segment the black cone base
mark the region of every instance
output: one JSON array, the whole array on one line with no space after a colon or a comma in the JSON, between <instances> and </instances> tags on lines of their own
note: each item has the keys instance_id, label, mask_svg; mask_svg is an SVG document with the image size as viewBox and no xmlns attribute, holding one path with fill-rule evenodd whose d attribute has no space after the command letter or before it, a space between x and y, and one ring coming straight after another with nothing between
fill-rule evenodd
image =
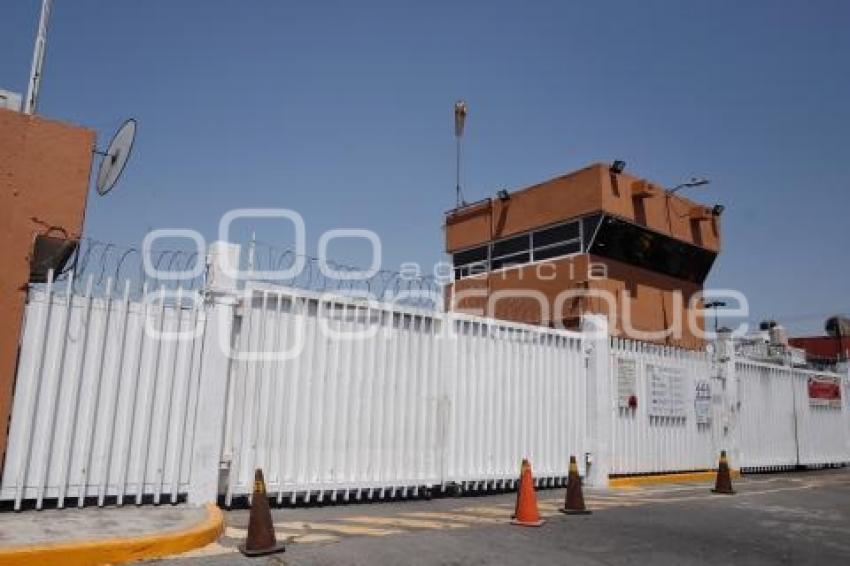
<instances>
[{"instance_id":1,"label":"black cone base","mask_svg":"<svg viewBox=\"0 0 850 566\"><path fill-rule=\"evenodd\" d=\"M266 549L250 550L246 549L244 544L237 545L237 547L240 552L247 557L256 557L269 555L284 552L286 547L282 544L279 544Z\"/></svg>"},{"instance_id":2,"label":"black cone base","mask_svg":"<svg viewBox=\"0 0 850 566\"><path fill-rule=\"evenodd\" d=\"M559 511L567 515L588 515L592 513L591 511L586 509L584 510L575 510L563 508Z\"/></svg>"}]
</instances>

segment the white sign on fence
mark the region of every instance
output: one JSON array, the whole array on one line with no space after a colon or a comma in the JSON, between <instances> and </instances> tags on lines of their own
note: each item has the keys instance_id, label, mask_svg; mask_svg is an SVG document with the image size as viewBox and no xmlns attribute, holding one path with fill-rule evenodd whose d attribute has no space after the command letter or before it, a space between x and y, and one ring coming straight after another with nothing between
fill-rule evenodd
<instances>
[{"instance_id":1,"label":"white sign on fence","mask_svg":"<svg viewBox=\"0 0 850 566\"><path fill-rule=\"evenodd\" d=\"M621 408L630 408L630 399L636 398L636 391L637 361L632 359L617 358L617 383L618 405Z\"/></svg>"},{"instance_id":2,"label":"white sign on fence","mask_svg":"<svg viewBox=\"0 0 850 566\"><path fill-rule=\"evenodd\" d=\"M684 373L683 368L646 364L648 391L648 412L650 416L659 417L669 417L684 418L686 414L685 400Z\"/></svg>"},{"instance_id":3,"label":"white sign on fence","mask_svg":"<svg viewBox=\"0 0 850 566\"><path fill-rule=\"evenodd\" d=\"M697 380L695 390L695 399L694 403L695 413L695 419L697 424L709 424L711 420L711 401L712 399L710 382L706 380Z\"/></svg>"}]
</instances>

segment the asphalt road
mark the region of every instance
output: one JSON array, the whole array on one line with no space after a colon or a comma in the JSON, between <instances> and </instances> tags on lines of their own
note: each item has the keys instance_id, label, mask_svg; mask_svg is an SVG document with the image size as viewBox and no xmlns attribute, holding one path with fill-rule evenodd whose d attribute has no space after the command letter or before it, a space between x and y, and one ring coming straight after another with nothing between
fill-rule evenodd
<instances>
[{"instance_id":1,"label":"asphalt road","mask_svg":"<svg viewBox=\"0 0 850 566\"><path fill-rule=\"evenodd\" d=\"M303 509L274 509L273 514L279 538L293 540L282 555L251 559L244 558L233 549L247 523L247 510L227 512L228 532L220 542L195 552L194 556L155 561L173 566L252 564L356 565L437 564L466 565L501 564L509 565L558 564L584 565L655 564L850 564L850 469L749 476L735 482L736 496L711 495L706 484L668 485L629 490L585 491L585 496L594 513L588 516L565 516L556 512L564 490L549 490L537 492L547 523L538 529L508 525L514 499L512 494L405 502L342 505Z\"/></svg>"}]
</instances>

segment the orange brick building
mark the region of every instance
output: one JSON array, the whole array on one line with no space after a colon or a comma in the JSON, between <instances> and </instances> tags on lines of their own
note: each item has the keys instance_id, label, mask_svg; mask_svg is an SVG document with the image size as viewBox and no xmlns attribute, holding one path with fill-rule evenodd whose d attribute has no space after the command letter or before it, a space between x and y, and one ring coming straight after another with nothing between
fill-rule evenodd
<instances>
[{"instance_id":1,"label":"orange brick building","mask_svg":"<svg viewBox=\"0 0 850 566\"><path fill-rule=\"evenodd\" d=\"M445 249L453 257L454 281L446 291L449 308L513 321L576 328L583 313L607 314L614 335L700 349L704 345L699 332L704 321L693 312L701 309L698 293L720 249L719 207L706 207L668 191L652 182L618 171L606 164L597 164L512 193L502 192L497 196L447 212L445 219ZM696 327L687 323L689 315L698 321Z\"/></svg>"},{"instance_id":2,"label":"orange brick building","mask_svg":"<svg viewBox=\"0 0 850 566\"><path fill-rule=\"evenodd\" d=\"M54 244L62 240L78 240L81 236L95 136L92 130L0 108L0 241L0 320L2 324L0 331L0 462L4 461L8 422L13 392L18 348L27 287L33 273L38 279L44 276L44 266L56 259L44 256L58 252ZM34 263L38 237L44 245L41 259L48 261Z\"/></svg>"}]
</instances>

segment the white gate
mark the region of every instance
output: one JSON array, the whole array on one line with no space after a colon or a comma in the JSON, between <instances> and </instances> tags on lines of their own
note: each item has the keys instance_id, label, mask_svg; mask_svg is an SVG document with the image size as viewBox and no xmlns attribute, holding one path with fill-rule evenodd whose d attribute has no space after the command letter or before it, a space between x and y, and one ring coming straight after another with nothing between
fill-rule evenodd
<instances>
[{"instance_id":1,"label":"white gate","mask_svg":"<svg viewBox=\"0 0 850 566\"><path fill-rule=\"evenodd\" d=\"M613 408L611 474L633 474L701 470L716 466L718 451L723 448L720 413L722 385L715 377L709 358L706 353L615 338L611 340L611 387ZM659 384L657 374L663 373L666 380ZM677 406L658 406L661 401Z\"/></svg>"},{"instance_id":2,"label":"white gate","mask_svg":"<svg viewBox=\"0 0 850 566\"><path fill-rule=\"evenodd\" d=\"M585 452L586 367L581 335L485 319L421 311L278 288L252 290L243 305L236 358L231 367L223 460L229 465L226 499L251 493L254 468L264 468L269 491L279 499L357 497L416 494L422 488L456 483L474 486L491 486L515 481L522 457L531 458L537 478L546 483L566 475L569 456Z\"/></svg>"},{"instance_id":3,"label":"white gate","mask_svg":"<svg viewBox=\"0 0 850 566\"><path fill-rule=\"evenodd\" d=\"M737 426L739 433L740 468L756 470L832 464L850 462L850 404L846 377L834 374L825 374L842 381L841 405L837 406L818 406L810 403L807 390L809 378L824 377L824 373L739 359L735 365L735 375L738 385L740 404Z\"/></svg>"},{"instance_id":4,"label":"white gate","mask_svg":"<svg viewBox=\"0 0 850 566\"><path fill-rule=\"evenodd\" d=\"M196 301L191 308L182 307L179 300L151 302L131 301L127 282L121 299L112 298L110 282L105 297L93 298L91 277L85 295L75 295L69 282L66 291L56 293L50 281L43 291L32 290L27 303L0 500L12 500L16 509L29 499L40 509L48 498L61 507L72 497L80 507L91 497L101 506L109 498L120 504L129 498L137 504L145 500L174 502L187 491L205 318L203 306ZM190 339L172 339L175 332L184 332Z\"/></svg>"}]
</instances>

